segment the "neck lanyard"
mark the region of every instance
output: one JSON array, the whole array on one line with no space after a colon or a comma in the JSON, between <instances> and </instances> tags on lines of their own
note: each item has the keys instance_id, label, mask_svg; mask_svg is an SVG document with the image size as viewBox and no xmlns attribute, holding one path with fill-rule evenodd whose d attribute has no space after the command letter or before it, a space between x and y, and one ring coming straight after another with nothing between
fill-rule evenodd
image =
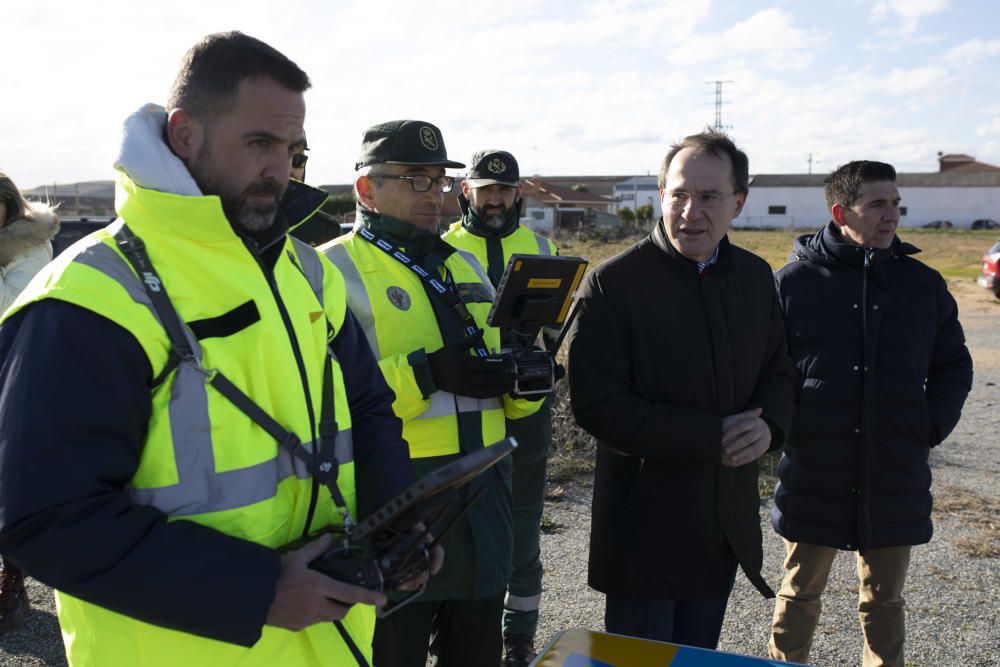
<instances>
[{"instance_id":1,"label":"neck lanyard","mask_svg":"<svg viewBox=\"0 0 1000 667\"><path fill-rule=\"evenodd\" d=\"M358 225L356 232L362 238L416 274L423 284L428 287L428 294L436 295L460 318L466 337L471 337L475 335L479 328L473 317L466 306L462 301L451 275L446 268L444 282L438 279L408 256L399 248L378 236L364 225ZM477 355L484 358L491 356L484 343L480 343L474 347Z\"/></svg>"}]
</instances>

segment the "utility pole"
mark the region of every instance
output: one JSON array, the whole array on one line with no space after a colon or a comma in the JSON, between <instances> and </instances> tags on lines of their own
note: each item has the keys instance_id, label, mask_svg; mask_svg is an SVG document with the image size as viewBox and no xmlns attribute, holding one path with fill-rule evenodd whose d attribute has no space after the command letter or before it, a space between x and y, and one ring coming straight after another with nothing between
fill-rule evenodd
<instances>
[{"instance_id":1,"label":"utility pole","mask_svg":"<svg viewBox=\"0 0 1000 667\"><path fill-rule=\"evenodd\" d=\"M713 81L705 81L706 85L714 85L715 103L715 120L713 128L716 132L722 132L727 126L723 125L722 118L723 94L723 85L726 83L733 83L733 80L715 80Z\"/></svg>"},{"instance_id":2,"label":"utility pole","mask_svg":"<svg viewBox=\"0 0 1000 667\"><path fill-rule=\"evenodd\" d=\"M814 162L817 164L821 163L819 159L814 160L814 154L810 152L807 156L808 170L808 174L812 174L812 169Z\"/></svg>"}]
</instances>

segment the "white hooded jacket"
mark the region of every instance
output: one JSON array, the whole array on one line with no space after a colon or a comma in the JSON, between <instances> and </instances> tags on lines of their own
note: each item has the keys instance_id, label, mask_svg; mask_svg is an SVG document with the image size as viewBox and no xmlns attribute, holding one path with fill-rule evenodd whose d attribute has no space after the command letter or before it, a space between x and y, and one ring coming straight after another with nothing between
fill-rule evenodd
<instances>
[{"instance_id":1,"label":"white hooded jacket","mask_svg":"<svg viewBox=\"0 0 1000 667\"><path fill-rule=\"evenodd\" d=\"M47 205L33 203L31 209L26 211L24 217L9 222L0 229L0 313L6 310L39 270L52 259L51 241L59 230L59 222L55 211Z\"/></svg>"}]
</instances>

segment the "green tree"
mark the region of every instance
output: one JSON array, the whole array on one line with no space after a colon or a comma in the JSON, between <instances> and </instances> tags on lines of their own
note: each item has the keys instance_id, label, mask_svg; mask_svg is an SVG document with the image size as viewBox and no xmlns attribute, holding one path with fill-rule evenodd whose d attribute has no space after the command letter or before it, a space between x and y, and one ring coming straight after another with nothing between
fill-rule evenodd
<instances>
[{"instance_id":1,"label":"green tree","mask_svg":"<svg viewBox=\"0 0 1000 667\"><path fill-rule=\"evenodd\" d=\"M635 214L637 219L641 222L647 222L651 221L654 212L652 204L645 204L636 208Z\"/></svg>"},{"instance_id":2,"label":"green tree","mask_svg":"<svg viewBox=\"0 0 1000 667\"><path fill-rule=\"evenodd\" d=\"M622 222L627 225L631 225L635 221L636 217L635 213L630 208L626 207L621 207L618 211L618 215Z\"/></svg>"}]
</instances>

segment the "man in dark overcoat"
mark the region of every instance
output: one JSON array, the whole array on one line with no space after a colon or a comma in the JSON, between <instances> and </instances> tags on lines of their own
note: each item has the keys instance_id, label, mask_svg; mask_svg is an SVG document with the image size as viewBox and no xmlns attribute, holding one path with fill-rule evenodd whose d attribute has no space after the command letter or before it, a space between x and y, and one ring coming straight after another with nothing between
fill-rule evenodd
<instances>
[{"instance_id":1,"label":"man in dark overcoat","mask_svg":"<svg viewBox=\"0 0 1000 667\"><path fill-rule=\"evenodd\" d=\"M662 163L658 184L664 214L648 237L590 273L582 289L569 352L569 376L573 411L578 423L598 440L589 563L589 585L607 595L605 619L608 632L710 648L716 647L738 564L764 596L774 595L761 576L762 551L756 459L769 450L779 448L793 415L794 377L770 268L764 260L731 244L726 236L732 220L740 214L748 193L748 159L724 133L707 132L688 137L672 147Z\"/></svg>"},{"instance_id":2,"label":"man in dark overcoat","mask_svg":"<svg viewBox=\"0 0 1000 667\"><path fill-rule=\"evenodd\" d=\"M775 274L779 298L788 330L790 353L801 374L799 408L783 449L772 517L773 528L784 538L787 553L784 578L777 598L769 649L772 658L807 663L821 608L821 597L837 550L856 551L859 576L859 617L864 637L863 667L903 666L904 606L902 591L912 546L929 542L932 533L929 452L954 429L971 386L972 362L958 318L957 307L941 275L913 257L920 250L895 236L901 213L895 168L882 162L855 161L838 168L827 180L825 194L832 220L824 229L796 240L790 263Z\"/></svg>"}]
</instances>

